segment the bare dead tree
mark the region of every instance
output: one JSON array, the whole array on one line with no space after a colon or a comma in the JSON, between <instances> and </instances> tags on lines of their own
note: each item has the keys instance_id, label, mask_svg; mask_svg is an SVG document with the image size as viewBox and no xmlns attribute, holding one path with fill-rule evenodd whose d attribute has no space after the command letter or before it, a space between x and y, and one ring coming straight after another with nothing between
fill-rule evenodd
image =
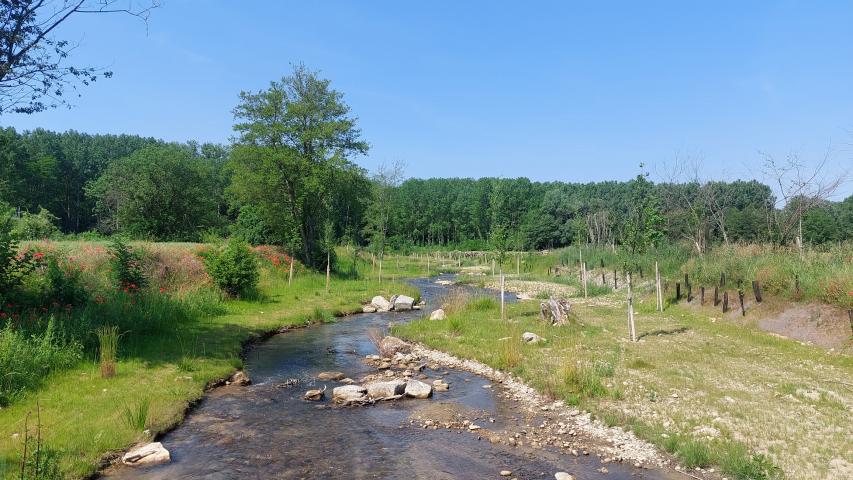
<instances>
[{"instance_id":1,"label":"bare dead tree","mask_svg":"<svg viewBox=\"0 0 853 480\"><path fill-rule=\"evenodd\" d=\"M101 77L110 78L113 72L89 66L82 67L67 64L70 56L79 44L55 37L57 28L74 17L84 14L126 14L137 18L147 25L151 11L159 6L159 0L46 0L0 0L0 18L2 22L0 29L0 114L10 111L29 114L68 104L63 95L67 89L77 91L78 84L89 85Z\"/></svg>"},{"instance_id":2,"label":"bare dead tree","mask_svg":"<svg viewBox=\"0 0 853 480\"><path fill-rule=\"evenodd\" d=\"M702 168L702 159L698 157L689 157L682 160L677 155L672 165L663 164L662 173L658 171L658 176L662 178L664 184L668 184L671 188L665 188L662 193L662 198L668 211L679 211L684 212L684 217L688 227L681 230L680 234L684 239L688 240L699 255L703 254L707 247L707 234L710 222L708 204L706 198L707 182L703 183L700 179Z\"/></svg>"},{"instance_id":3,"label":"bare dead tree","mask_svg":"<svg viewBox=\"0 0 853 480\"><path fill-rule=\"evenodd\" d=\"M800 255L803 255L802 219L806 212L831 198L838 188L845 183L848 173L831 174L826 171L830 157L830 149L827 149L823 157L813 167L809 167L796 153L789 153L783 161L778 161L772 156L762 152L764 174L778 189L780 197L773 209L774 223L778 227L779 241L785 243L793 237Z\"/></svg>"}]
</instances>

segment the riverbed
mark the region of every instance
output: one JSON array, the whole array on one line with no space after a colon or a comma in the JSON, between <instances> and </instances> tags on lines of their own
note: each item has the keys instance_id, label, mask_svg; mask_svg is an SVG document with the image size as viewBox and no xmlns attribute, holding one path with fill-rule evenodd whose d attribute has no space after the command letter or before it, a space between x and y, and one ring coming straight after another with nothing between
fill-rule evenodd
<instances>
[{"instance_id":1,"label":"riverbed","mask_svg":"<svg viewBox=\"0 0 853 480\"><path fill-rule=\"evenodd\" d=\"M465 288L481 295L496 295L493 291L435 284L433 279L412 280L427 304L422 311L364 314L343 318L334 323L314 326L277 335L254 347L248 354L244 365L254 384L244 387L231 386L212 390L176 429L158 439L171 452L171 463L146 468L117 466L104 472L104 476L119 479L227 479L244 478L437 479L500 478L501 471L512 472L507 478L554 478L555 472L569 472L577 479L671 478L668 472L618 463L603 464L595 454L577 456L555 449L514 446L488 442L489 432L525 432L530 426L517 406L498 394L500 386L470 373L445 368L423 369L424 381L440 378L451 385L447 392L436 392L431 399L405 399L356 407L334 407L329 400L314 403L302 399L305 390L326 386L329 392L340 383L316 381L317 374L324 371L341 371L354 380L377 371L363 362L364 357L377 352L367 333L373 330L386 331L390 322L407 322L439 307L442 297L454 288ZM426 428L418 418L442 414L462 415L478 425L481 430Z\"/></svg>"}]
</instances>

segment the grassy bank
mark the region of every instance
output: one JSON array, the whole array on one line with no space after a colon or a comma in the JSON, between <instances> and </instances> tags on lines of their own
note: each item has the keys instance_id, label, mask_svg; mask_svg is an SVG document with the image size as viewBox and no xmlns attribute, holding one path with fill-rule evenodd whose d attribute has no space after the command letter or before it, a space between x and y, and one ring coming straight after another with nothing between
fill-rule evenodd
<instances>
[{"instance_id":1,"label":"grassy bank","mask_svg":"<svg viewBox=\"0 0 853 480\"><path fill-rule=\"evenodd\" d=\"M623 425L675 455L686 467L716 467L730 478L747 479L775 478L784 473L789 478L836 479L850 478L853 459L849 446L853 425L849 416L853 403L848 379L853 378L853 359L721 320L717 311L671 305L663 314L655 312L653 298L645 298L637 304L638 343L628 342L624 298L610 295L572 302L577 323L561 327L546 326L538 319L538 302L521 302L508 307L508 321L500 321L498 303L488 299L476 299L461 306L457 299L446 321L421 320L394 328L396 334L466 358L472 358L516 374L547 395L587 408L607 423ZM547 338L547 343L534 345L521 344L520 335L527 330Z\"/></svg>"},{"instance_id":2,"label":"grassy bank","mask_svg":"<svg viewBox=\"0 0 853 480\"><path fill-rule=\"evenodd\" d=\"M106 453L122 450L133 443L146 440L180 421L188 405L202 396L207 383L225 377L241 366L240 351L245 341L285 326L332 320L334 316L360 310L360 304L377 293L415 293L411 287L386 280L381 284L369 274L334 275L327 294L324 275L298 268L293 284L288 286L287 267L270 252L259 252L263 263L259 292L251 299L224 299L209 283L196 257L199 244L134 244L145 251L151 284L144 295L133 296L105 291L84 306L70 307L64 316L53 315L55 323L88 317L80 309L101 309L90 312L113 318L102 318L102 324L122 324L115 377L101 378L95 346L81 345L81 359L53 371L13 397L0 411L0 478L19 478L25 425L31 437L30 453L35 445L36 425L40 423L42 475L45 479L44 468L55 469L58 478L75 478L91 474ZM104 276L106 257L103 243L74 242L67 244L29 245L42 250L55 249L81 265L87 287L101 293L109 282ZM79 342L96 342L91 332ZM348 260L344 251L341 263ZM393 269L388 273L400 277Z\"/></svg>"}]
</instances>

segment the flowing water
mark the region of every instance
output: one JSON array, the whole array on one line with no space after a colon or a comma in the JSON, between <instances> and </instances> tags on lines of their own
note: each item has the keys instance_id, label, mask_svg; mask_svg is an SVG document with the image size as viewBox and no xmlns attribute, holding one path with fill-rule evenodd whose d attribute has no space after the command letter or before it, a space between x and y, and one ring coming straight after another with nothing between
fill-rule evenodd
<instances>
[{"instance_id":1,"label":"flowing water","mask_svg":"<svg viewBox=\"0 0 853 480\"><path fill-rule=\"evenodd\" d=\"M355 379L376 371L362 363L363 356L377 353L367 334L370 329L385 329L390 322L406 322L425 313L417 312L364 314L275 336L252 349L244 364L254 383L246 388L222 388L211 391L178 428L159 439L172 455L171 463L147 468L117 467L103 473L108 477L123 479L265 479L269 478L412 479L460 479L499 478L500 470L511 470L513 478L554 478L554 472L569 471L578 479L668 478L664 472L608 463L606 475L596 470L602 466L594 455L577 457L548 450L492 444L469 431L421 428L408 422L420 409L461 410L480 417L483 429L501 429L516 424L520 415L512 404L482 386L490 382L466 372L443 369L423 372L431 378L442 377L452 386L448 392L436 392L432 399L385 402L366 407L328 408L330 394L323 403L303 401L302 396L306 389L328 387L328 395L337 383L312 380L322 371L340 371ZM454 287L439 286L428 280L414 280L426 303L425 312L438 307L441 297ZM284 386L289 378L301 380L296 386ZM480 289L477 293L495 295Z\"/></svg>"}]
</instances>

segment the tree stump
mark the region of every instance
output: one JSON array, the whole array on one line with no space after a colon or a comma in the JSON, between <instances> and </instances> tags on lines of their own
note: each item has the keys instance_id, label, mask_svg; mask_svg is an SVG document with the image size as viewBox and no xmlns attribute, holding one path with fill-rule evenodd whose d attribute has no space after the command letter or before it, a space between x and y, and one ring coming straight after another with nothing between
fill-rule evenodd
<instances>
[{"instance_id":1,"label":"tree stump","mask_svg":"<svg viewBox=\"0 0 853 480\"><path fill-rule=\"evenodd\" d=\"M543 321L547 321L552 325L563 325L569 321L570 306L567 300L560 300L550 299L546 302L540 302L540 316Z\"/></svg>"}]
</instances>

